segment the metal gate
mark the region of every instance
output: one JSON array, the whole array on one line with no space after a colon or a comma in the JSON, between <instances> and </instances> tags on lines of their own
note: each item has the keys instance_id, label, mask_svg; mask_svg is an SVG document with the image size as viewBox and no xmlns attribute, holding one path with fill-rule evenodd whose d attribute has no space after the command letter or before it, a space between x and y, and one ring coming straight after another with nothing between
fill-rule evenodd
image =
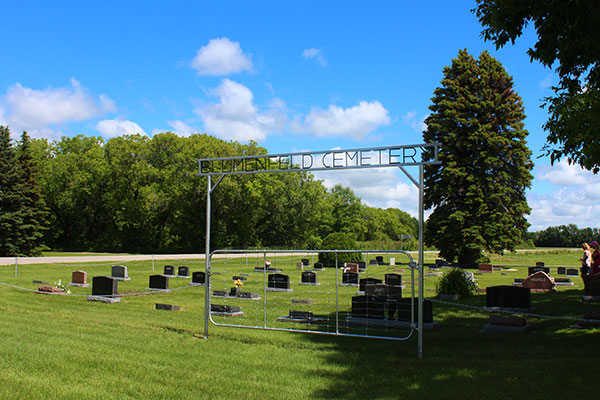
<instances>
[{"instance_id":1,"label":"metal gate","mask_svg":"<svg viewBox=\"0 0 600 400\"><path fill-rule=\"evenodd\" d=\"M416 330L415 265L410 253L399 250L217 250L210 254L207 282L207 298L205 314L213 325L271 330L306 332L321 334L401 340L409 339ZM349 257L353 257L353 262L340 262Z\"/></svg>"}]
</instances>

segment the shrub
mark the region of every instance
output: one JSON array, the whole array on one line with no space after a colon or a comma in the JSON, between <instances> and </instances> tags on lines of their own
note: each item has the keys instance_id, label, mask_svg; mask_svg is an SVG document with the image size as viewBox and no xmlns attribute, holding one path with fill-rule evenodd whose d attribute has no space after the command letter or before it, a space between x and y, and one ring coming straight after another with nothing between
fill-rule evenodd
<instances>
[{"instance_id":1,"label":"shrub","mask_svg":"<svg viewBox=\"0 0 600 400\"><path fill-rule=\"evenodd\" d=\"M338 232L329 234L322 242L321 248L325 250L349 250L356 249L356 242L345 233ZM337 253L338 257L337 258L339 266L343 266L344 263L356 262L361 261L361 254L358 252L352 252L350 253ZM336 253L326 253L320 252L318 256L319 262L323 263L324 265L335 266L336 257Z\"/></svg>"},{"instance_id":2,"label":"shrub","mask_svg":"<svg viewBox=\"0 0 600 400\"><path fill-rule=\"evenodd\" d=\"M444 273L436 285L436 295L444 294L449 295L457 295L461 298L466 298L471 296L475 293L476 289L475 283L471 280L468 277L462 269L458 268L452 268L449 272Z\"/></svg>"}]
</instances>

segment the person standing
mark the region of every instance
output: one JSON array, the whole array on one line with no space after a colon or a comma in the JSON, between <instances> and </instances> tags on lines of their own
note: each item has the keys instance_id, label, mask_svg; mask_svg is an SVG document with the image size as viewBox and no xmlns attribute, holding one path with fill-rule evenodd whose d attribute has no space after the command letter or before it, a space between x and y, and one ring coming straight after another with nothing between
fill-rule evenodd
<instances>
[{"instance_id":1,"label":"person standing","mask_svg":"<svg viewBox=\"0 0 600 400\"><path fill-rule=\"evenodd\" d=\"M591 265L592 269L591 274L600 274L600 254L599 243L595 240L590 243L590 245L593 250L592 256L591 259Z\"/></svg>"},{"instance_id":2,"label":"person standing","mask_svg":"<svg viewBox=\"0 0 600 400\"><path fill-rule=\"evenodd\" d=\"M584 253L583 257L578 260L580 260L582 264L581 271L581 276L588 275L589 275L590 271L592 257L590 245L586 242L581 246L584 251Z\"/></svg>"}]
</instances>

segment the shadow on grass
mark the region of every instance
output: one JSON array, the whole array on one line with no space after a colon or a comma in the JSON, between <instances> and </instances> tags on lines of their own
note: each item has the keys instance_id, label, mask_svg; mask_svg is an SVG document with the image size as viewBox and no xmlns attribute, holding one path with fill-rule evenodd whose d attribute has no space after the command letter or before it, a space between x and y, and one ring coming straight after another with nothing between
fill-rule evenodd
<instances>
[{"instance_id":1,"label":"shadow on grass","mask_svg":"<svg viewBox=\"0 0 600 400\"><path fill-rule=\"evenodd\" d=\"M324 344L334 349L333 353L324 356L323 363L339 367L340 373L327 373L327 388L316 389L311 395L316 398L332 399L435 398L504 398L508 396L533 399L564 398L596 398L600 387L597 377L600 372L600 330L587 329L581 330L568 328L574 321L527 318L534 330L530 333L501 333L481 332L489 315L475 310L439 304L434 304L434 319L442 324L438 331L424 332L423 359L417 359L417 334L404 342L304 334L306 340ZM532 305L539 313L581 318L581 290L568 290L554 293L532 295ZM484 305L486 296L477 296L465 302L475 305ZM312 373L323 375L323 371L317 367Z\"/></svg>"}]
</instances>

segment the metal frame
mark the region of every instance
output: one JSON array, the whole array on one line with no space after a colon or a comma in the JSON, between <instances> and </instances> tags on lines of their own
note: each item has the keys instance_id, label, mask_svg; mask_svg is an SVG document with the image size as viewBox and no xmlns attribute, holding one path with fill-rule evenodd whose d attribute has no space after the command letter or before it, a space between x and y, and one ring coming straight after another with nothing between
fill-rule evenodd
<instances>
[{"instance_id":1,"label":"metal frame","mask_svg":"<svg viewBox=\"0 0 600 400\"><path fill-rule=\"evenodd\" d=\"M263 316L263 326L258 326L227 324L219 323L214 321L210 312L208 314L208 319L216 326L224 326L238 328L243 328L282 331L311 333L328 335L382 339L401 341L408 340L416 329L415 323L414 306L414 271L416 264L411 256L408 252L401 250L316 250L312 249L308 250L268 250L264 249L254 250L233 250L221 249L210 252L210 259L216 254L243 254L247 255L251 253L264 255L264 262L267 258L267 254L272 255L294 253L300 254L313 253L336 253L336 276L335 286L336 284L335 332L287 328L266 327L267 317L266 312L267 302L266 283L267 271L263 271L263 295L262 300L264 309ZM411 269L411 323L408 335L404 337L394 337L344 333L339 331L339 306L338 302L339 298L338 290L339 286L338 275L339 277L338 269L344 266L338 266L337 257L337 253L352 253L359 252L365 254L375 253L380 254L384 253L389 254L402 254L407 256L409 260L407 264ZM207 280L206 287L210 286ZM207 338L207 332L205 332L205 338Z\"/></svg>"},{"instance_id":2,"label":"metal frame","mask_svg":"<svg viewBox=\"0 0 600 400\"><path fill-rule=\"evenodd\" d=\"M423 240L423 230L424 208L423 198L424 182L423 173L425 165L439 164L438 156L439 148L439 143L426 143L417 145L400 145L396 146L352 149L288 153L281 154L199 159L199 176L207 176L206 228L206 272L204 337L208 339L208 325L210 317L210 280L211 276L210 260L211 194L226 175L280 172L302 172L350 169L398 167L419 190L419 259L418 263L419 277L418 322L418 357L422 359L423 347L423 324L424 276L423 259L424 255ZM354 153L354 157L345 157L341 164L336 165L334 161L328 166L323 163L323 159L330 153L335 158L334 154L350 154ZM378 164L363 164L363 152L379 153ZM248 170L247 160L263 159L262 169L256 169ZM310 157L314 162L314 155L321 155L321 166L313 166L312 162L308 165L304 163L305 157ZM419 176L418 181L404 168L408 166L419 166ZM418 148L423 156L427 152L431 152L427 161L415 161ZM221 170L215 171L211 167L203 172L203 167L212 165L221 161ZM415 153L407 157L402 156L408 149L413 149ZM211 177L218 174L219 178L213 187ZM294 157L300 158L300 163L293 164ZM348 159L352 160L357 157L355 164L348 164ZM403 157L401 161L393 161L394 157ZM388 151L388 160L383 156ZM403 151L394 155L392 151ZM229 164L229 169L223 168ZM406 158L411 160L406 163Z\"/></svg>"}]
</instances>

